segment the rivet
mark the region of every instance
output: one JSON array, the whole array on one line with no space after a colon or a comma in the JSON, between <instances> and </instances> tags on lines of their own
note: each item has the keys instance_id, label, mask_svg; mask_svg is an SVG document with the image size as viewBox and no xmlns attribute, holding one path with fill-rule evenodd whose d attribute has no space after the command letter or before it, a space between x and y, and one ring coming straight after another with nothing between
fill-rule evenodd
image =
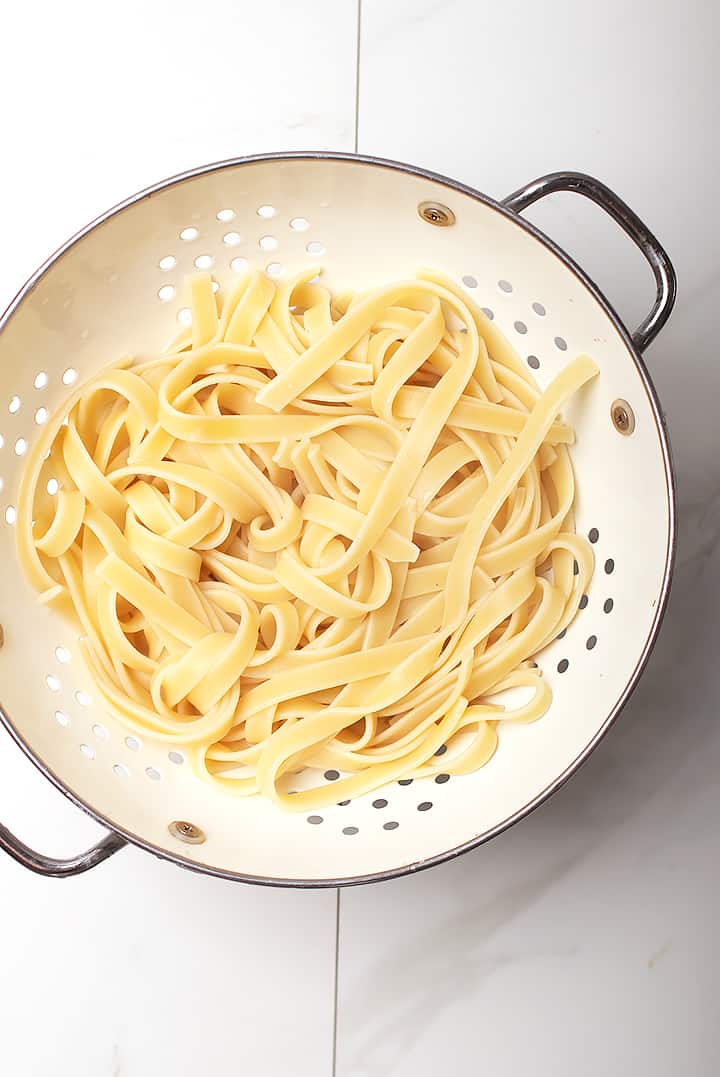
<instances>
[{"instance_id":1,"label":"rivet","mask_svg":"<svg viewBox=\"0 0 720 1077\"><path fill-rule=\"evenodd\" d=\"M206 838L205 834L200 828L189 822L178 820L170 823L168 829L171 835L188 844L201 844L205 842Z\"/></svg>"},{"instance_id":2,"label":"rivet","mask_svg":"<svg viewBox=\"0 0 720 1077\"><path fill-rule=\"evenodd\" d=\"M442 204L430 201L426 201L418 204L418 212L421 218L428 223L440 227L447 227L455 224L455 214L450 208Z\"/></svg>"},{"instance_id":3,"label":"rivet","mask_svg":"<svg viewBox=\"0 0 720 1077\"><path fill-rule=\"evenodd\" d=\"M616 399L611 406L611 416L613 424L618 432L625 436L631 435L635 428L635 418L633 410L627 401L623 399Z\"/></svg>"}]
</instances>

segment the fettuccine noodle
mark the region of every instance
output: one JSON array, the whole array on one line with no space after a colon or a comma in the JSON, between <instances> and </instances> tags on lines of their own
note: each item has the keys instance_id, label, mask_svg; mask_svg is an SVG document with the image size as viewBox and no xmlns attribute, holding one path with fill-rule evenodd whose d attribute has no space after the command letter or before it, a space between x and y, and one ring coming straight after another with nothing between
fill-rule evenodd
<instances>
[{"instance_id":1,"label":"fettuccine noodle","mask_svg":"<svg viewBox=\"0 0 720 1077\"><path fill-rule=\"evenodd\" d=\"M184 751L199 776L237 795L261 793L287 809L303 811L369 792L392 780L438 773L465 774L483 766L496 748L498 721L533 721L547 711L552 695L532 658L572 621L593 570L592 550L573 526L574 479L568 452L574 433L558 416L567 399L598 372L586 355L571 361L542 394L509 342L451 279L432 271L360 294L330 294L311 268L277 285L253 270L219 306L207 273L190 280L192 323L163 355L119 362L82 384L48 424L28 458L19 496L16 539L22 568L42 599L74 618L103 704L130 730ZM342 773L340 780L294 789L328 767ZM502 693L511 688L526 689L512 707ZM60 489L46 493L50 477Z\"/></svg>"}]
</instances>

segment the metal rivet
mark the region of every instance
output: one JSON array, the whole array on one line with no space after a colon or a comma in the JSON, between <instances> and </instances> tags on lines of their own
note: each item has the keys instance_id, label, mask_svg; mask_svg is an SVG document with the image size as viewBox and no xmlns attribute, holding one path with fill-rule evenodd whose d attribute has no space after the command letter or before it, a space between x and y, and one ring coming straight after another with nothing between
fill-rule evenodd
<instances>
[{"instance_id":1,"label":"metal rivet","mask_svg":"<svg viewBox=\"0 0 720 1077\"><path fill-rule=\"evenodd\" d=\"M628 436L632 434L635 428L635 418L633 410L627 401L623 399L616 399L611 406L611 416L613 424L618 432L623 435Z\"/></svg>"},{"instance_id":2,"label":"metal rivet","mask_svg":"<svg viewBox=\"0 0 720 1077\"><path fill-rule=\"evenodd\" d=\"M447 227L455 224L455 215L453 211L446 206L442 204L430 201L426 201L418 204L418 212L421 218L428 223L440 227Z\"/></svg>"},{"instance_id":3,"label":"metal rivet","mask_svg":"<svg viewBox=\"0 0 720 1077\"><path fill-rule=\"evenodd\" d=\"M205 842L206 838L205 834L200 828L189 822L185 821L174 821L169 824L168 829L173 836L186 843L193 844L201 844Z\"/></svg>"}]
</instances>

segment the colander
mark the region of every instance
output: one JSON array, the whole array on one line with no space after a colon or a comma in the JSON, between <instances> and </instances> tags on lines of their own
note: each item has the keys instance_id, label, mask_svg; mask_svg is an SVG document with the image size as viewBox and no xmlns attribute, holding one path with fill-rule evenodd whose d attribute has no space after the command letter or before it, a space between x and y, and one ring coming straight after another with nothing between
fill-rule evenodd
<instances>
[{"instance_id":1,"label":"colander","mask_svg":"<svg viewBox=\"0 0 720 1077\"><path fill-rule=\"evenodd\" d=\"M235 159L188 172L143 191L91 223L49 259L23 287L0 321L0 555L6 567L0 597L2 719L15 741L57 788L111 831L96 847L70 860L46 858L0 827L0 844L23 865L42 874L61 876L86 871L129 842L180 865L231 879L294 886L340 885L389 878L436 864L491 838L535 808L577 769L616 718L644 668L666 605L674 550L674 484L663 414L640 354L667 320L675 297L675 275L665 252L635 214L603 184L580 173L558 173L539 179L499 203L468 187L415 167L356 155L300 153ZM62 403L71 383L121 355L162 349L187 317L181 282L196 267L211 270L221 289L250 264L276 276L311 263L323 264L330 286L364 287L413 275L420 266L434 266L456 277L512 341L543 387L576 353L589 352L601 368L600 378L568 407L566 416L579 433L572 455L578 484L577 529L589 537L596 556L596 572L574 623L537 659L554 692L549 713L534 725L499 728L500 746L489 764L471 776L407 780L308 817L284 812L260 798L232 798L193 777L180 752L130 734L98 704L72 628L39 603L17 568L14 528L16 491L25 455L50 412ZM631 335L600 291L564 252L519 215L531 202L555 191L573 191L596 202L631 236L650 262L658 285L653 310Z\"/></svg>"}]
</instances>

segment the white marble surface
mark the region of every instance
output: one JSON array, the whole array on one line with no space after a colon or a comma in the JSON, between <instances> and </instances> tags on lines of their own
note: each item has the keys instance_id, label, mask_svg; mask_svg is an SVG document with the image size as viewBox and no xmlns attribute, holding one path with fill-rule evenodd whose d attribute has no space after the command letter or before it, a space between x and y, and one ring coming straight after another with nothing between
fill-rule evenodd
<instances>
[{"instance_id":1,"label":"white marble surface","mask_svg":"<svg viewBox=\"0 0 720 1077\"><path fill-rule=\"evenodd\" d=\"M3 855L0 861L0 1072L7 1077L188 1077L233 1073L327 1075L332 1072L335 933L335 893L291 892L235 884L186 872L133 849L126 849L90 873L67 880L45 879L30 874ZM88 846L101 831L61 797L3 736L0 760L0 814L16 831L44 851L67 855Z\"/></svg>"},{"instance_id":2,"label":"white marble surface","mask_svg":"<svg viewBox=\"0 0 720 1077\"><path fill-rule=\"evenodd\" d=\"M430 1077L439 1071L565 1077L715 1075L719 1041L718 937L715 918L720 812L717 649L720 641L720 470L714 412L720 389L715 327L720 289L714 195L720 152L715 130L713 81L718 17L711 1L607 0L601 11L565 0L504 3L362 0L358 150L417 162L501 196L532 177L561 167L591 171L622 194L664 241L677 267L681 291L674 316L647 356L668 414L678 474L680 521L678 565L669 614L650 666L621 721L576 778L529 819L481 850L414 878L343 892L341 900L336 1067L332 1065L336 894L270 891L193 876L128 849L90 875L64 882L40 880L0 857L0 1072L11 1077L142 1077L244 1071L317 1077ZM0 95L23 106L3 112L0 306L43 257L84 221L140 186L195 163L241 153L287 148L354 148L358 5L344 0L265 6L221 0L204 14L189 3L124 4L114 23L86 0L59 7L44 1L6 13ZM597 209L559 195L530 214L590 271L631 324L643 315L652 294L649 274L632 246ZM64 855L93 841L100 830L53 791L3 734L0 740L0 818L42 849Z\"/></svg>"},{"instance_id":3,"label":"white marble surface","mask_svg":"<svg viewBox=\"0 0 720 1077\"><path fill-rule=\"evenodd\" d=\"M68 881L42 880L0 856L0 1072L5 1077L147 1077L246 1072L321 1077L332 1070L336 893L295 893L234 885L180 871L131 849L91 873ZM0 220L0 308L4 306L31 271L57 246L92 217L139 188L195 164L263 150L311 146L353 149L355 107L356 9L330 0L314 4L315 18L289 0L262 6L221 0L206 10L188 0L103 6L80 0L60 5L42 0L4 10L0 98L4 102ZM0 739L0 819L44 852L67 855L95 842L102 832L45 782L3 733Z\"/></svg>"},{"instance_id":4,"label":"white marble surface","mask_svg":"<svg viewBox=\"0 0 720 1077\"><path fill-rule=\"evenodd\" d=\"M62 5L40 0L32 4L13 5L3 13L4 52L0 75L3 103L2 258L0 266L0 294L4 299L71 233L126 196L167 176L209 161L280 149L328 148L351 151L354 144L357 16L354 4L314 0L312 15L291 0L276 0L272 5L219 0L204 14L192 0L128 0L110 9L86 0L70 0Z\"/></svg>"},{"instance_id":5,"label":"white marble surface","mask_svg":"<svg viewBox=\"0 0 720 1077\"><path fill-rule=\"evenodd\" d=\"M359 151L410 159L500 197L543 172L567 168L593 172L625 197L667 245L681 285L675 314L646 356L668 414L679 483L680 534L674 591L664 628L649 668L621 720L578 775L533 816L489 845L431 873L341 896L338 1072L345 1077L426 1077L441 1072L567 1076L716 1074L720 945L717 930L720 728L717 719L720 579L720 468L715 410L720 391L716 328L720 284L716 256L718 229L712 208L720 155L712 119L715 6L701 0L686 4L609 1L601 9L569 2L485 4L363 1ZM588 269L631 324L641 318L652 294L649 274L628 242L597 209L560 194L530 215ZM403 51L402 78L396 78L398 50Z\"/></svg>"}]
</instances>

